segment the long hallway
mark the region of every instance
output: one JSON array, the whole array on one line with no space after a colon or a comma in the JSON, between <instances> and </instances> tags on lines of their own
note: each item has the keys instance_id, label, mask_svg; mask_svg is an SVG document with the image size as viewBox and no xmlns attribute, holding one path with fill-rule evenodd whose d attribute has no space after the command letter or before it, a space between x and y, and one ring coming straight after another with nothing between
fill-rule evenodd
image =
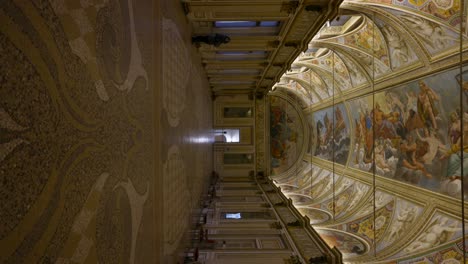
<instances>
[{"instance_id":1,"label":"long hallway","mask_svg":"<svg viewBox=\"0 0 468 264\"><path fill-rule=\"evenodd\" d=\"M467 4L460 0L155 0L1 0L0 5L0 263L384 263L467 263L468 138Z\"/></svg>"}]
</instances>

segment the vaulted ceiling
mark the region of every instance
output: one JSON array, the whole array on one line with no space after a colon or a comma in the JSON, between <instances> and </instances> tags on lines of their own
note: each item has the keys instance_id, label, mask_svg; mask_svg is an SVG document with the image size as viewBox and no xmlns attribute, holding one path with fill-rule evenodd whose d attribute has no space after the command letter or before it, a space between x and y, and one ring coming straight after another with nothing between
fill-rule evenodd
<instances>
[{"instance_id":1,"label":"vaulted ceiling","mask_svg":"<svg viewBox=\"0 0 468 264\"><path fill-rule=\"evenodd\" d=\"M356 94L368 92L372 89L386 88L386 82L397 75L401 76L400 80L411 79L415 75L423 75L440 68L446 67L452 63L447 58L457 59L460 47L460 37L466 42L468 36L466 30L460 35L460 1L434 1L430 0L418 1L384 0L344 0L339 9L339 15L327 23L312 39L307 50L299 55L291 65L291 69L284 74L274 88L286 88L302 97L306 104L320 109L320 105L329 104L331 100L353 98Z\"/></svg>"},{"instance_id":2,"label":"vaulted ceiling","mask_svg":"<svg viewBox=\"0 0 468 264\"><path fill-rule=\"evenodd\" d=\"M281 0L226 0L222 1L208 0L199 1L191 0L184 0L184 9L193 29L192 36L207 36L217 34L221 34L229 37L231 42L217 46L204 43L199 43L199 49L212 91L215 95L228 94L244 94L263 93L269 90L280 78L299 54L308 49L308 45L313 36L317 33L325 22L335 17L341 0L293 0L289 1Z\"/></svg>"},{"instance_id":3,"label":"vaulted ceiling","mask_svg":"<svg viewBox=\"0 0 468 264\"><path fill-rule=\"evenodd\" d=\"M454 146L446 132L452 131L451 123L461 112L468 117L466 110L467 94L461 96L460 78L466 86L467 66L468 34L466 26L466 13L462 15L462 0L344 0L340 7L338 16L325 24L309 43L308 49L297 57L278 83L274 85L272 95L291 99L289 109L296 109L298 104L303 108L300 112L314 130L310 139L311 147L296 139L297 145L311 150L305 155L296 154L297 162L288 162L289 169L277 166L278 174L271 176L303 214L309 217L316 230L329 244L338 246L347 263L463 263L462 243L467 222L466 186L462 187L461 181L453 180L441 160L448 152L440 151L435 159L423 165L431 174L408 170L400 162L406 158L399 144L410 138L411 133L418 135L425 129L433 131L439 145L449 149ZM441 102L433 108L438 110L436 121L426 124L422 130L411 128L409 114L423 115L423 111L412 105L412 98L426 87L427 82ZM371 115L381 110L389 115L383 119L389 122L391 113L398 116L409 132L404 135L390 135L382 133L376 117ZM396 155L385 154L379 161L378 151L385 139ZM367 141L373 146L367 149L376 153L372 159L366 160L361 142ZM451 230L436 240L430 241L436 230ZM298 125L289 120L288 128L306 128L308 123ZM453 163L456 169L467 165ZM277 149L295 148L281 145ZM339 118L344 111L343 124ZM421 178L406 176L419 174ZM288 113L288 118L294 120L294 116ZM369 132L365 138L366 124ZM424 144L418 142L418 150Z\"/></svg>"}]
</instances>

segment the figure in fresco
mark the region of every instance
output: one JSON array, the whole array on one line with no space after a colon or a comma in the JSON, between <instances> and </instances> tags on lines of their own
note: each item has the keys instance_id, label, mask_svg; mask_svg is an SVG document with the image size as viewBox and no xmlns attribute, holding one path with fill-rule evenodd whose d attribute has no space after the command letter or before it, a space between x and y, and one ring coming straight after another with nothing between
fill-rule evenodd
<instances>
[{"instance_id":1,"label":"figure in fresco","mask_svg":"<svg viewBox=\"0 0 468 264\"><path fill-rule=\"evenodd\" d=\"M361 169L368 170L372 161L374 140L373 139L373 124L371 115L366 107L361 104L359 112L359 120L355 119L355 136L357 145L355 149L355 163L358 164Z\"/></svg>"},{"instance_id":2,"label":"figure in fresco","mask_svg":"<svg viewBox=\"0 0 468 264\"><path fill-rule=\"evenodd\" d=\"M417 149L418 146L411 135L407 135L407 137L405 141L404 139L400 145L400 148L402 152L402 156L401 158L403 167L409 170L414 172L419 171L421 171L425 177L430 178L432 178L432 175L427 172L424 166L424 165L419 162L418 161L416 155L418 148Z\"/></svg>"},{"instance_id":3,"label":"figure in fresco","mask_svg":"<svg viewBox=\"0 0 468 264\"><path fill-rule=\"evenodd\" d=\"M336 107L335 110L335 133L333 134L337 135L341 134L341 133L346 127L345 122L342 111L341 111L339 107Z\"/></svg>"},{"instance_id":4,"label":"figure in fresco","mask_svg":"<svg viewBox=\"0 0 468 264\"><path fill-rule=\"evenodd\" d=\"M408 118L405 123L406 132L410 132L416 129L423 128L424 126L424 125L417 112L411 109L410 111L409 109L409 114Z\"/></svg>"},{"instance_id":5,"label":"figure in fresco","mask_svg":"<svg viewBox=\"0 0 468 264\"><path fill-rule=\"evenodd\" d=\"M447 35L441 27L434 24L425 19L416 16L402 15L401 18L406 21L410 28L414 30L415 33L421 36L422 40L426 42L429 46L435 50L440 50L448 46L452 42L458 42L457 38Z\"/></svg>"},{"instance_id":6,"label":"figure in fresco","mask_svg":"<svg viewBox=\"0 0 468 264\"><path fill-rule=\"evenodd\" d=\"M295 154L294 150L296 146L297 140L297 133L292 125L293 121L287 114L283 107L275 106L270 107L270 129L271 141L270 146L272 169L276 169L288 164L293 157L291 157L291 154Z\"/></svg>"},{"instance_id":7,"label":"figure in fresco","mask_svg":"<svg viewBox=\"0 0 468 264\"><path fill-rule=\"evenodd\" d=\"M406 117L405 126L406 132L409 132L419 128L423 128L424 126L423 122L417 113L418 109L417 108L418 97L414 91L413 91L406 92L407 103L406 106Z\"/></svg>"},{"instance_id":8,"label":"figure in fresco","mask_svg":"<svg viewBox=\"0 0 468 264\"><path fill-rule=\"evenodd\" d=\"M433 222L427 230L422 234L413 242L406 248L403 250L407 253L425 250L444 243L449 239L451 235L450 233L456 232L461 230L462 228L458 227L458 222L455 222L449 225L449 219L446 217L440 217L433 221Z\"/></svg>"},{"instance_id":9,"label":"figure in fresco","mask_svg":"<svg viewBox=\"0 0 468 264\"><path fill-rule=\"evenodd\" d=\"M441 97L432 90L432 89L427 86L423 80L419 81L420 92L418 95L418 113L421 119L426 125L430 125L437 130L438 126L437 127L436 117L439 113L435 104Z\"/></svg>"},{"instance_id":10,"label":"figure in fresco","mask_svg":"<svg viewBox=\"0 0 468 264\"><path fill-rule=\"evenodd\" d=\"M350 140L348 131L347 130L347 117L342 104L333 108L328 108L321 111L315 115L316 120L316 133L318 138L316 140L316 147L314 155L327 160L332 160L343 165L346 161L348 156Z\"/></svg>"},{"instance_id":11,"label":"figure in fresco","mask_svg":"<svg viewBox=\"0 0 468 264\"><path fill-rule=\"evenodd\" d=\"M391 112L388 117L388 119L392 124L396 132L397 136L401 138L405 138L406 130L404 123L405 118L406 120L405 106L397 95L393 93L387 93L386 97L388 106L391 110Z\"/></svg>"},{"instance_id":12,"label":"figure in fresco","mask_svg":"<svg viewBox=\"0 0 468 264\"><path fill-rule=\"evenodd\" d=\"M332 125L333 125L328 116L328 113L326 113L324 119L325 128L325 132L323 141L322 141L324 145L328 145L328 144L332 138L333 132Z\"/></svg>"},{"instance_id":13,"label":"figure in fresco","mask_svg":"<svg viewBox=\"0 0 468 264\"><path fill-rule=\"evenodd\" d=\"M433 161L437 154L446 152L446 147L438 137L433 128L424 128L424 137L422 137L417 131L416 133L420 141L427 143L428 148L426 153L420 157L421 162L422 162L427 165L429 165L433 164Z\"/></svg>"},{"instance_id":14,"label":"figure in fresco","mask_svg":"<svg viewBox=\"0 0 468 264\"><path fill-rule=\"evenodd\" d=\"M362 159L363 155L361 153L361 148L363 143L363 138L364 132L360 122L356 119L354 119L355 123L355 138L356 144L355 153L356 151L355 158L355 163L358 164L360 159Z\"/></svg>"},{"instance_id":15,"label":"figure in fresco","mask_svg":"<svg viewBox=\"0 0 468 264\"><path fill-rule=\"evenodd\" d=\"M468 176L468 139L463 145L460 139L462 135L462 116L468 115L458 108L460 103L460 78L468 79L468 71L460 76L459 71L453 70L432 76L377 93L373 96L366 96L349 102L352 109L359 109L351 114L354 121L354 155L350 161L350 165L361 170L412 184L456 198L460 198L462 188L466 191L468 199L468 180L466 186L462 186L462 180L464 176ZM463 92L468 91L468 84L461 83ZM460 153L467 153L462 159ZM467 98L462 98L465 104ZM468 127L468 123L463 126Z\"/></svg>"},{"instance_id":16,"label":"figure in fresco","mask_svg":"<svg viewBox=\"0 0 468 264\"><path fill-rule=\"evenodd\" d=\"M361 199L366 191L367 191L367 186L363 184L357 183L355 185L355 191L351 197L352 197L350 202L347 207L349 209L347 210L351 209L361 201Z\"/></svg>"},{"instance_id":17,"label":"figure in fresco","mask_svg":"<svg viewBox=\"0 0 468 264\"><path fill-rule=\"evenodd\" d=\"M390 166L387 162L385 155L385 147L383 138L379 138L377 141L375 149L375 163L378 168L384 171L380 174L384 174L386 172L390 171Z\"/></svg>"},{"instance_id":18,"label":"figure in fresco","mask_svg":"<svg viewBox=\"0 0 468 264\"><path fill-rule=\"evenodd\" d=\"M452 145L456 144L461 136L461 121L459 117L458 110L456 111L451 112L450 117L450 123L448 133L448 137Z\"/></svg>"},{"instance_id":19,"label":"figure in fresco","mask_svg":"<svg viewBox=\"0 0 468 264\"><path fill-rule=\"evenodd\" d=\"M324 126L322 122L319 120L318 122L317 120L316 129L317 134L316 143L316 148L315 155L320 155L324 147L323 138L323 130Z\"/></svg>"},{"instance_id":20,"label":"figure in fresco","mask_svg":"<svg viewBox=\"0 0 468 264\"><path fill-rule=\"evenodd\" d=\"M410 110L417 111L417 96L415 92L413 91L405 92L406 97L407 101L406 108L408 113L408 115Z\"/></svg>"},{"instance_id":21,"label":"figure in fresco","mask_svg":"<svg viewBox=\"0 0 468 264\"><path fill-rule=\"evenodd\" d=\"M379 103L376 103L374 108L371 113L373 115L376 135L377 137L390 138L394 138L398 135L397 134L396 130L393 124L387 119L392 116L390 114L386 114L382 111Z\"/></svg>"},{"instance_id":22,"label":"figure in fresco","mask_svg":"<svg viewBox=\"0 0 468 264\"><path fill-rule=\"evenodd\" d=\"M450 149L440 158L443 160L448 158L447 178L441 183L441 191L455 197L460 198L461 192L462 177L468 177L468 140L464 140L462 148L461 124L461 121L456 112L452 112L451 116L452 122L450 129L450 136L451 142ZM468 113L463 113L463 137L464 139L468 138ZM463 151L463 161L461 155L461 151ZM463 176L462 173L462 165L463 167Z\"/></svg>"},{"instance_id":23,"label":"figure in fresco","mask_svg":"<svg viewBox=\"0 0 468 264\"><path fill-rule=\"evenodd\" d=\"M400 34L392 27L388 25L386 25L381 29L386 38L388 46L390 47L392 51L391 53L392 63L393 67L398 67L403 64L407 63L409 60L409 55L408 48L406 43Z\"/></svg>"},{"instance_id":24,"label":"figure in fresco","mask_svg":"<svg viewBox=\"0 0 468 264\"><path fill-rule=\"evenodd\" d=\"M414 221L416 219L416 215L417 209L414 207L407 206L407 207L401 209L391 227L390 230L387 240L391 243L400 237Z\"/></svg>"},{"instance_id":25,"label":"figure in fresco","mask_svg":"<svg viewBox=\"0 0 468 264\"><path fill-rule=\"evenodd\" d=\"M365 130L365 150L364 161L365 163L369 163L372 161L373 147L374 142L373 125L371 114L369 112L367 108L365 111L365 115L363 116L363 120L360 121L364 123L364 125L363 123Z\"/></svg>"}]
</instances>

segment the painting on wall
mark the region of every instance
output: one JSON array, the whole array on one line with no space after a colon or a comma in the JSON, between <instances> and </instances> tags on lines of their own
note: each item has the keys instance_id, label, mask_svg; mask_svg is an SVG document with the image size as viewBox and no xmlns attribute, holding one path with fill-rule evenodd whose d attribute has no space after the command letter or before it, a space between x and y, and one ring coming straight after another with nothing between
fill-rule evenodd
<instances>
[{"instance_id":1,"label":"painting on wall","mask_svg":"<svg viewBox=\"0 0 468 264\"><path fill-rule=\"evenodd\" d=\"M294 106L284 99L276 96L270 96L270 140L271 174L276 175L286 171L296 162L300 154L304 142L303 131L303 126L298 113Z\"/></svg>"},{"instance_id":2,"label":"painting on wall","mask_svg":"<svg viewBox=\"0 0 468 264\"><path fill-rule=\"evenodd\" d=\"M433 249L438 246L445 245L449 245L455 243L462 238L462 223L461 221L441 212L436 212L421 230L417 236L415 236L413 241L407 245L399 252L393 256L398 258L410 255L414 253L426 251Z\"/></svg>"},{"instance_id":3,"label":"painting on wall","mask_svg":"<svg viewBox=\"0 0 468 264\"><path fill-rule=\"evenodd\" d=\"M333 107L327 108L314 113L315 127L315 148L314 155L320 158L335 162L341 164L346 164L348 157L350 143L349 130L349 120L346 109L343 104L338 104Z\"/></svg>"},{"instance_id":4,"label":"painting on wall","mask_svg":"<svg viewBox=\"0 0 468 264\"><path fill-rule=\"evenodd\" d=\"M345 232L333 230L323 229L316 229L317 232L324 241L331 247L337 247L343 255L344 258L346 258L363 255L368 252L369 246L362 240L357 237Z\"/></svg>"},{"instance_id":5,"label":"painting on wall","mask_svg":"<svg viewBox=\"0 0 468 264\"><path fill-rule=\"evenodd\" d=\"M431 19L419 15L415 16L414 14L399 10L388 8L381 8L385 11L395 16L416 35L425 49L433 56L435 56L445 52L450 49L457 49L460 42L459 39L458 28L451 25L447 26L441 20L447 19L448 17L439 16L440 21L436 22L432 19L434 15L438 16L437 12L429 12L425 14L431 16ZM457 22L453 24L458 24L460 20L459 18L452 19ZM466 36L462 37L466 40Z\"/></svg>"},{"instance_id":6,"label":"painting on wall","mask_svg":"<svg viewBox=\"0 0 468 264\"><path fill-rule=\"evenodd\" d=\"M310 223L313 224L319 224L327 221L331 219L333 217L327 212L319 209L311 208L306 208L308 207L301 208L299 207L298 209L303 215L308 217L310 219Z\"/></svg>"},{"instance_id":7,"label":"painting on wall","mask_svg":"<svg viewBox=\"0 0 468 264\"><path fill-rule=\"evenodd\" d=\"M458 243L454 243L444 247L443 248L431 253L424 256L420 256L414 257L407 259L402 259L392 263L405 264L428 263L450 263L459 264L463 263L463 253L462 249L463 247L463 243L461 239Z\"/></svg>"},{"instance_id":8,"label":"painting on wall","mask_svg":"<svg viewBox=\"0 0 468 264\"><path fill-rule=\"evenodd\" d=\"M376 249L379 251L397 242L405 236L411 229L413 225L418 223L422 212L424 208L413 203L403 199L397 197L395 204L395 213L390 221L389 226L384 237L379 242Z\"/></svg>"},{"instance_id":9,"label":"painting on wall","mask_svg":"<svg viewBox=\"0 0 468 264\"><path fill-rule=\"evenodd\" d=\"M384 37L389 50L389 55L392 69L400 68L412 64L418 60L418 58L411 45L409 45L405 39L399 34L397 29L392 25L381 19L375 18L374 22L377 26Z\"/></svg>"},{"instance_id":10,"label":"painting on wall","mask_svg":"<svg viewBox=\"0 0 468 264\"><path fill-rule=\"evenodd\" d=\"M313 114L309 114L306 116L307 124L309 126L310 136L309 134L307 153L309 154L313 153L315 148L316 136L314 127L314 123Z\"/></svg>"},{"instance_id":11,"label":"painting on wall","mask_svg":"<svg viewBox=\"0 0 468 264\"><path fill-rule=\"evenodd\" d=\"M388 227L393 213L394 207L394 202L392 201L384 206L375 211L375 216L373 213L364 217L347 223L346 226L346 230L359 236L365 239L370 243L374 240L379 241L383 236Z\"/></svg>"},{"instance_id":12,"label":"painting on wall","mask_svg":"<svg viewBox=\"0 0 468 264\"><path fill-rule=\"evenodd\" d=\"M460 90L459 80L466 78L458 76L458 70L454 69L384 91L371 96L363 97L349 102L351 109L359 109L352 113L355 147L351 158L350 165L356 168L412 184L434 191L440 192L459 199L461 195L461 166L468 167L468 155L466 155L463 163L460 157L461 149L468 151L468 144L461 145L461 136L467 132L461 132L462 122L468 128L468 112L460 109L460 96ZM465 169L464 176L468 175L468 169Z\"/></svg>"}]
</instances>

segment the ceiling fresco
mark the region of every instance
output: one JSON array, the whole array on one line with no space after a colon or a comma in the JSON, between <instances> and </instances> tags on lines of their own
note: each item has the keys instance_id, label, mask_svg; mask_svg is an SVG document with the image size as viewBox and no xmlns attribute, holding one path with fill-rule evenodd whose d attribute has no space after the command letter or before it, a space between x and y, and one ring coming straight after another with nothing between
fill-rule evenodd
<instances>
[{"instance_id":1,"label":"ceiling fresco","mask_svg":"<svg viewBox=\"0 0 468 264\"><path fill-rule=\"evenodd\" d=\"M300 156L304 142L304 137L303 133L304 129L298 110L294 106L293 102L286 100L288 99L277 97L270 97L270 133L271 171L272 175L279 174L288 170L294 165Z\"/></svg>"},{"instance_id":2,"label":"ceiling fresco","mask_svg":"<svg viewBox=\"0 0 468 264\"><path fill-rule=\"evenodd\" d=\"M343 254L346 263L367 263L371 260L380 261L384 263L414 263L407 261L418 256L420 260L433 258L437 255L440 260L447 261L451 260L458 261L452 263L462 263L462 252L460 245L462 234L462 221L460 217L449 213L445 208L441 208L428 202L424 203L411 198L404 198L379 188L374 195L371 184L363 183L350 177L339 175L333 175L332 171L314 166L312 170L304 171L298 174L295 181L281 180L277 182L287 197L291 198L294 204L303 215L309 218L310 222L325 241L331 246L337 246ZM422 262L426 263L442 263L440 262ZM445 254L448 250L452 254Z\"/></svg>"},{"instance_id":3,"label":"ceiling fresco","mask_svg":"<svg viewBox=\"0 0 468 264\"><path fill-rule=\"evenodd\" d=\"M284 74L281 81L274 86L279 86L283 83L299 81L293 78L298 78L308 83L304 87L308 88L310 97L319 97L310 104L318 105L327 100L335 90L335 100L337 91L365 89L371 86L370 79L383 80L409 69L424 66L429 66L434 61L457 54L460 44L460 1L452 0L419 1L405 0L395 0L393 1L344 1L340 9L352 15L341 15L343 21L334 20L313 38L309 45L309 49L298 57L292 65L291 70ZM462 37L465 41L468 36L464 27Z\"/></svg>"},{"instance_id":4,"label":"ceiling fresco","mask_svg":"<svg viewBox=\"0 0 468 264\"><path fill-rule=\"evenodd\" d=\"M460 46L465 52L468 47L466 27L461 28L460 0L380 0L346 1L341 4L340 18L329 22L311 41L307 50L298 57L276 86L294 92L294 83L300 84L302 96L309 96L308 104L303 111L311 132L309 151L302 158L305 163L296 173L289 172L271 176L277 184L329 245L338 247L347 263L464 263L463 228L467 223L466 204L468 185L463 179L468 175L468 145L461 139L468 136L468 65L460 63Z\"/></svg>"}]
</instances>

